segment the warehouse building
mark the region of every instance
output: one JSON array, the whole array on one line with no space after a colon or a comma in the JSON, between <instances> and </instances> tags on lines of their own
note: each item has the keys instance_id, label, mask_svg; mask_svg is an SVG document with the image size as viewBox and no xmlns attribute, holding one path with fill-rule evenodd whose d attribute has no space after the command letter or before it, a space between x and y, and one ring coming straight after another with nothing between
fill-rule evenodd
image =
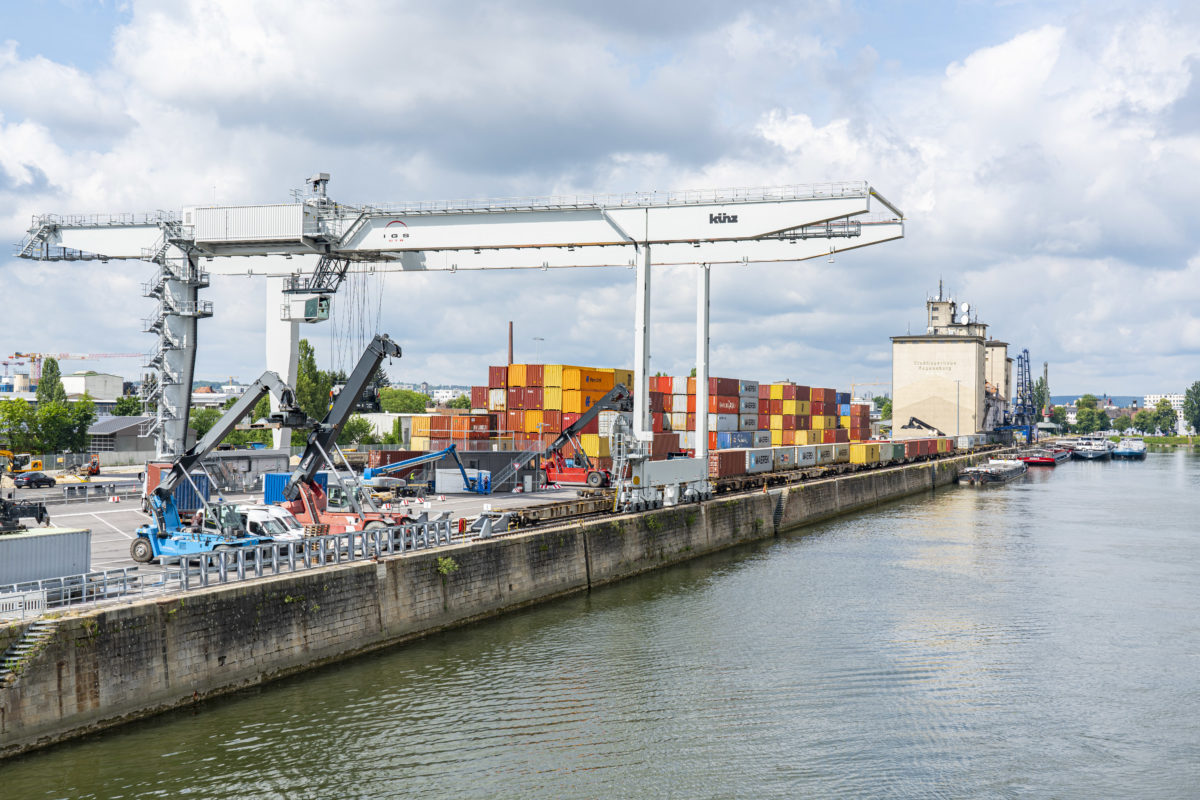
<instances>
[{"instance_id":1,"label":"warehouse building","mask_svg":"<svg viewBox=\"0 0 1200 800\"><path fill-rule=\"evenodd\" d=\"M940 285L938 295L927 300L927 326L924 334L893 337L893 436L897 439L924 437L935 431L943 435L968 435L991 430L1002 423L1012 390L1012 359L1007 357L1007 343L987 338L987 326L971 316L969 303L960 304L944 294Z\"/></svg>"}]
</instances>

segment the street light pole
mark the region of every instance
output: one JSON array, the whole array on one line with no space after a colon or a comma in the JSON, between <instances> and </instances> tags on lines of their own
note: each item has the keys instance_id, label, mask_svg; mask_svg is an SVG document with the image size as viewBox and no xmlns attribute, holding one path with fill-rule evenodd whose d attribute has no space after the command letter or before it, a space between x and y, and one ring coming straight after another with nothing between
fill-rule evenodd
<instances>
[{"instance_id":1,"label":"street light pole","mask_svg":"<svg viewBox=\"0 0 1200 800\"><path fill-rule=\"evenodd\" d=\"M533 337L533 340L536 342L535 347L535 363L539 364L541 363L540 354L540 348L541 344L544 340L544 337Z\"/></svg>"}]
</instances>

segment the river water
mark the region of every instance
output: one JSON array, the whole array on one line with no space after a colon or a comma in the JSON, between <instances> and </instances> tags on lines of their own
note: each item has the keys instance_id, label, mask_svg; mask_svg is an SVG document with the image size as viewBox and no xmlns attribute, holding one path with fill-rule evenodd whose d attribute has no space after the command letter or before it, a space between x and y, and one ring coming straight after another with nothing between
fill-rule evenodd
<instances>
[{"instance_id":1,"label":"river water","mask_svg":"<svg viewBox=\"0 0 1200 800\"><path fill-rule=\"evenodd\" d=\"M1 798L248 798L941 797L1200 797L1200 456L1153 452L1144 463L1067 463L995 489L946 488L596 591L440 635L24 757L0 766Z\"/></svg>"}]
</instances>

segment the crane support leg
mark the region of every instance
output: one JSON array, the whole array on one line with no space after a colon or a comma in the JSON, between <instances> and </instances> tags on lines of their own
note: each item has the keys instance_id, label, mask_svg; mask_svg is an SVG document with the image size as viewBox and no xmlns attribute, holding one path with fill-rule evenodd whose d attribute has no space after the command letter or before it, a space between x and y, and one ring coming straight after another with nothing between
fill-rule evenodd
<instances>
[{"instance_id":1,"label":"crane support leg","mask_svg":"<svg viewBox=\"0 0 1200 800\"><path fill-rule=\"evenodd\" d=\"M697 277L696 386L696 433L695 454L697 459L704 459L707 463L708 447L709 367L710 279L710 267L706 264L700 264Z\"/></svg>"},{"instance_id":2,"label":"crane support leg","mask_svg":"<svg viewBox=\"0 0 1200 800\"><path fill-rule=\"evenodd\" d=\"M266 329L266 366L268 370L278 374L287 385L295 387L298 371L298 360L299 322L281 319L280 309L290 299L285 292L285 277L267 277ZM289 447L291 442L291 429L280 428L273 431L273 447L277 449ZM279 411L277 399L273 394L270 399L272 413Z\"/></svg>"},{"instance_id":3,"label":"crane support leg","mask_svg":"<svg viewBox=\"0 0 1200 800\"><path fill-rule=\"evenodd\" d=\"M188 277L198 272L197 256L187 255L185 259L186 268L179 274L168 273L164 282L164 314L162 320L164 333L159 340L164 374L161 403L157 412L160 420L158 454L159 458L178 457L188 448L187 433L190 411L190 402L197 347L197 328L201 305L198 299L200 285Z\"/></svg>"},{"instance_id":4,"label":"crane support leg","mask_svg":"<svg viewBox=\"0 0 1200 800\"><path fill-rule=\"evenodd\" d=\"M641 244L642 252L636 268L635 307L635 377L633 390L634 394L634 436L637 441L648 442L654 438L650 418L648 396L648 381L650 354L650 340L651 256L649 243Z\"/></svg>"}]
</instances>

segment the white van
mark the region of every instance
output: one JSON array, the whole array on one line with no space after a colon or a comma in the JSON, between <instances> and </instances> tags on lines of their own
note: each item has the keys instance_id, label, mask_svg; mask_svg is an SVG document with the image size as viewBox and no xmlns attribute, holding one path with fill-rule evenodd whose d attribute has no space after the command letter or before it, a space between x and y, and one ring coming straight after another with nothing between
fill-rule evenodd
<instances>
[{"instance_id":1,"label":"white van","mask_svg":"<svg viewBox=\"0 0 1200 800\"><path fill-rule=\"evenodd\" d=\"M238 511L244 520L247 532L255 535L266 536L278 542L300 541L304 535L304 526L290 513L281 506L261 504L239 504Z\"/></svg>"}]
</instances>

